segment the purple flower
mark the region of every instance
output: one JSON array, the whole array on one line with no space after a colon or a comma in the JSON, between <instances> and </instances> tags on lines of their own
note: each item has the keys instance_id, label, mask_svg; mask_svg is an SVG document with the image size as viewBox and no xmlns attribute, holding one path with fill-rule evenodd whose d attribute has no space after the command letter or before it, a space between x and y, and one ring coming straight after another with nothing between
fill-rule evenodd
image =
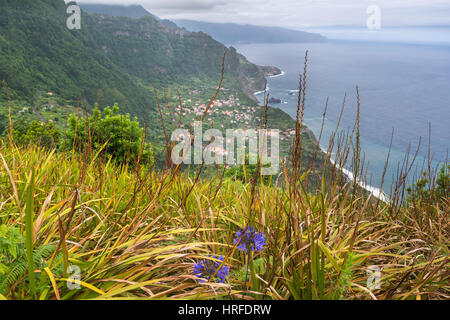
<instances>
[{"instance_id":1,"label":"purple flower","mask_svg":"<svg viewBox=\"0 0 450 320\"><path fill-rule=\"evenodd\" d=\"M247 252L249 248L252 251L258 251L262 250L265 245L265 237L262 232L258 232L252 227L247 227L246 229L240 230L235 234L236 238L234 240L234 244L238 244L237 248L243 252Z\"/></svg>"},{"instance_id":2,"label":"purple flower","mask_svg":"<svg viewBox=\"0 0 450 320\"><path fill-rule=\"evenodd\" d=\"M229 267L228 267L223 264L224 256L219 256L213 255L215 256L205 256L205 259L202 260L194 265L194 275L200 278L199 282L205 282L205 280L212 280L213 274L218 283L223 283L228 275L229 271ZM211 260L215 258L217 260Z\"/></svg>"}]
</instances>

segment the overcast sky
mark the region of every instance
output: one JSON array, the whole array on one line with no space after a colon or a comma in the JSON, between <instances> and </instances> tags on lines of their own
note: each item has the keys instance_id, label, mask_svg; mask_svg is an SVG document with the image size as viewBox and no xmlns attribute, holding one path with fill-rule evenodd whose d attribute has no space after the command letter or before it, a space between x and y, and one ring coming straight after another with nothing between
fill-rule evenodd
<instances>
[{"instance_id":1,"label":"overcast sky","mask_svg":"<svg viewBox=\"0 0 450 320\"><path fill-rule=\"evenodd\" d=\"M382 26L441 25L450 25L450 0L82 0L81 3L126 4L140 4L152 13L162 18L171 19L187 19L214 22L228 22L290 27L291 28L300 28L308 26L341 25L358 25L365 26L367 17L366 10L369 5L377 5L381 8Z\"/></svg>"}]
</instances>

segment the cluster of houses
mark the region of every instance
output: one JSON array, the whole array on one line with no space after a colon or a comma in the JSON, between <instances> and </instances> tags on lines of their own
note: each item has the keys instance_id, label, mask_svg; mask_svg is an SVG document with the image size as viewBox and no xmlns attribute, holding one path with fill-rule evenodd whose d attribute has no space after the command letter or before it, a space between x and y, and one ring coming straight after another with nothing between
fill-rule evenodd
<instances>
[{"instance_id":1,"label":"cluster of houses","mask_svg":"<svg viewBox=\"0 0 450 320\"><path fill-rule=\"evenodd\" d=\"M242 105L237 97L231 95L226 99L219 99L215 100L208 111L205 121L211 122L214 121L220 123L213 127L225 129L233 129L240 127L247 128L255 127L255 124L259 124L260 119L259 115L255 115L256 111L260 112L260 108L253 106ZM203 115L207 107L207 104L203 104L192 100L193 99L188 99L183 102L183 107L177 106L174 111L174 117L177 118L181 114L182 118L186 119L187 118L191 121L198 119ZM279 133L281 141L287 141L296 135L294 129L280 131ZM234 125L232 127L228 128L226 123ZM181 127L185 127L185 125L181 123ZM221 154L221 149L217 151ZM194 126L193 122L189 125ZM225 150L223 154L226 154Z\"/></svg>"},{"instance_id":2,"label":"cluster of houses","mask_svg":"<svg viewBox=\"0 0 450 320\"><path fill-rule=\"evenodd\" d=\"M238 98L231 95L226 99L218 99L213 102L205 120L210 121L221 118L232 124L240 124L250 126L252 120L259 120L259 117L253 117L258 107L252 106L247 106L241 105ZM193 118L198 118L202 116L207 108L207 104L193 103L191 98L183 101L184 107L177 106L175 109L174 116L179 116L180 112L181 112L182 117L186 117L193 116ZM222 123L220 127L225 127Z\"/></svg>"},{"instance_id":3,"label":"cluster of houses","mask_svg":"<svg viewBox=\"0 0 450 320\"><path fill-rule=\"evenodd\" d=\"M289 130L281 131L280 134L280 140L285 141L289 140L291 137L295 136L295 130L291 129L293 130Z\"/></svg>"}]
</instances>

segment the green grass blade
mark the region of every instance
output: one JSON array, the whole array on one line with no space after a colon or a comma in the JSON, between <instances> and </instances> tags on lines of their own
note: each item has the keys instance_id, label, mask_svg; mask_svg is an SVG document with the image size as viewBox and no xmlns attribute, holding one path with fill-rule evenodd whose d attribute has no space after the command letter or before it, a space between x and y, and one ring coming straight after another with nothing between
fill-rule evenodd
<instances>
[{"instance_id":1,"label":"green grass blade","mask_svg":"<svg viewBox=\"0 0 450 320\"><path fill-rule=\"evenodd\" d=\"M36 298L36 288L34 270L33 247L33 207L34 203L33 199L34 195L34 187L35 171L33 167L31 174L31 178L27 188L26 207L25 225L26 241L26 252L28 265L29 279L29 283L33 298Z\"/></svg>"}]
</instances>

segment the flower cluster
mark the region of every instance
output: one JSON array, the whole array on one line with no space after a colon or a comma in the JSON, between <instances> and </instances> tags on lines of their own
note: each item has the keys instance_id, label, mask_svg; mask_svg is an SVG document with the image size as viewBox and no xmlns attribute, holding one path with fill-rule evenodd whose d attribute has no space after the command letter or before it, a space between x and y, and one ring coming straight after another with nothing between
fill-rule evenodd
<instances>
[{"instance_id":1,"label":"flower cluster","mask_svg":"<svg viewBox=\"0 0 450 320\"><path fill-rule=\"evenodd\" d=\"M262 232L258 232L252 227L247 227L247 228L239 230L235 235L234 243L241 252L246 252L250 249L252 251L258 251L262 250L265 245L266 238Z\"/></svg>"},{"instance_id":2,"label":"flower cluster","mask_svg":"<svg viewBox=\"0 0 450 320\"><path fill-rule=\"evenodd\" d=\"M205 282L205 279L209 281L213 278L217 280L219 283L223 283L228 275L229 271L229 267L228 267L223 264L224 256L219 256L213 255L215 256L205 256L205 259L199 262L194 265L194 275L200 278L199 282Z\"/></svg>"},{"instance_id":3,"label":"flower cluster","mask_svg":"<svg viewBox=\"0 0 450 320\"><path fill-rule=\"evenodd\" d=\"M194 275L199 278L199 282L202 282L214 280L220 283L224 283L229 273L229 268L223 264L224 258L223 256L210 255L204 257L204 259L194 265ZM261 232L257 232L253 227L247 227L236 232L235 235L234 243L241 252L248 252L248 250L255 251L261 251L264 247L266 243L265 235Z\"/></svg>"}]
</instances>

